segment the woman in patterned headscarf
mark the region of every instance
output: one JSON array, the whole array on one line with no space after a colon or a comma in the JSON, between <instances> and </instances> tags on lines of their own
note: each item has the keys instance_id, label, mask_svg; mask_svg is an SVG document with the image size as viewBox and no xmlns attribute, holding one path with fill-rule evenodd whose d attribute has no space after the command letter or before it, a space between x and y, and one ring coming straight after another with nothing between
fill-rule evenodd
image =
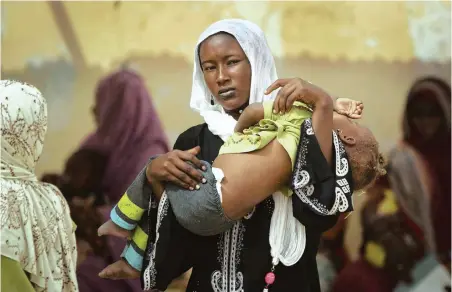
<instances>
[{"instance_id":1,"label":"woman in patterned headscarf","mask_svg":"<svg viewBox=\"0 0 452 292\"><path fill-rule=\"evenodd\" d=\"M78 287L75 272L77 255L74 231L75 227L71 219L68 205L58 189L50 184L39 182L35 175L35 166L42 152L47 125L47 109L46 102L39 90L30 85L16 81L2 80L0 84L1 118L1 177L0 181L1 258L2 291L78 291Z\"/></svg>"}]
</instances>

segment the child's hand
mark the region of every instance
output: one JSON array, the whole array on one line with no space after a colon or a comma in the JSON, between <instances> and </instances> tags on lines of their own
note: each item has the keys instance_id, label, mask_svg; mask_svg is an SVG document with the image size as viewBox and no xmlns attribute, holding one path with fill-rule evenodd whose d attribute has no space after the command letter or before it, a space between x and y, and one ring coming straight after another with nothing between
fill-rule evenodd
<instances>
[{"instance_id":1,"label":"child's hand","mask_svg":"<svg viewBox=\"0 0 452 292\"><path fill-rule=\"evenodd\" d=\"M360 101L356 101L351 99L345 98L337 98L334 105L334 110L338 113L346 116L353 119L361 119L364 108L364 104Z\"/></svg>"}]
</instances>

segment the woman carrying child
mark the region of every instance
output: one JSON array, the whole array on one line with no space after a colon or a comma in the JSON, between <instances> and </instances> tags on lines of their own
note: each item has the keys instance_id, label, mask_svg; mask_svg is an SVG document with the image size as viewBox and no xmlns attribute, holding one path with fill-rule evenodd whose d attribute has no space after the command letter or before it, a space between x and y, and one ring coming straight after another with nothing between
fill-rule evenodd
<instances>
[{"instance_id":1,"label":"woman carrying child","mask_svg":"<svg viewBox=\"0 0 452 292\"><path fill-rule=\"evenodd\" d=\"M366 179L359 183L365 185L374 180L378 172L378 144L370 136L365 142L363 132L351 131L337 132L335 137L342 142L328 145L334 154L326 158L321 145L326 145L312 135L312 127L304 126L300 136L300 146L310 142L309 151L297 149L297 160L303 162L303 169L295 169L292 178L300 177L301 171L306 171L315 183L315 192L311 195L322 200L310 205L303 201L302 195L294 194L290 197L290 208L293 214L286 214L292 227L300 224L304 227L305 241L299 259L290 265L283 265L282 254L274 246L291 247L289 242L269 243L274 222L273 215L277 206L271 193L261 198L251 196L246 192L223 198L221 206L224 217L233 220L231 228L217 235L209 236L198 236L183 228L179 223L168 200L163 195L160 200L154 192L151 196L150 208L148 221L150 229L143 267L143 284L146 289L165 290L170 281L189 269L193 268L187 291L273 291L320 291L315 257L321 233L335 224L339 213L322 214L322 204L332 207L336 199L330 185L351 186L352 174L348 166L348 161L343 144L352 145L359 141L368 150L370 159L362 158L371 163L362 164L357 160L358 170L355 177ZM195 53L195 70L191 106L202 115L206 123L191 128L178 137L173 151L154 159L136 180L144 187L148 180L153 187L161 182L170 182L183 188L196 190L203 187L203 173L206 169L200 160L211 163L216 159L223 144L233 133L240 116L250 104L277 99L273 109L284 114L296 100L325 101L325 112L332 111L331 98L321 89L300 79L277 80L275 65L263 33L255 24L242 20L223 20L212 25L201 35ZM349 111L350 115L363 110L355 103L356 108ZM366 156L363 148L351 148ZM353 188L343 189L350 196ZM331 139L332 121L327 139ZM353 123L347 119L342 123ZM352 155L358 160L362 156ZM327 189L327 197L322 193ZM249 190L250 194L259 193Z\"/></svg>"}]
</instances>

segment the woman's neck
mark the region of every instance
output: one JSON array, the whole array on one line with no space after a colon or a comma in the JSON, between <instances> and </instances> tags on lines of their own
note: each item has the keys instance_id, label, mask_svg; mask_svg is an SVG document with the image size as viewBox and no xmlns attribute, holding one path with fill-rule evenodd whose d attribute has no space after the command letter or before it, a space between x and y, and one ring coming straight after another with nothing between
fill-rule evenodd
<instances>
[{"instance_id":1,"label":"woman's neck","mask_svg":"<svg viewBox=\"0 0 452 292\"><path fill-rule=\"evenodd\" d=\"M226 113L230 115L236 120L238 120L240 116L243 111L249 104L249 102L247 101L241 106L233 110L227 111L229 110L225 110Z\"/></svg>"}]
</instances>

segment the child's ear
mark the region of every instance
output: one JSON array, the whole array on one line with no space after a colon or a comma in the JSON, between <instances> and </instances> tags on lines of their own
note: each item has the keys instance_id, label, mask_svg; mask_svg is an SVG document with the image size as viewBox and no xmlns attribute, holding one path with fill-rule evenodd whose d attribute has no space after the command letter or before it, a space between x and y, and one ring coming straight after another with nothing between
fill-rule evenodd
<instances>
[{"instance_id":1,"label":"child's ear","mask_svg":"<svg viewBox=\"0 0 452 292\"><path fill-rule=\"evenodd\" d=\"M356 143L356 139L352 136L348 136L344 134L344 131L338 131L338 135L340 139L343 143L348 145L350 146L354 146Z\"/></svg>"}]
</instances>

